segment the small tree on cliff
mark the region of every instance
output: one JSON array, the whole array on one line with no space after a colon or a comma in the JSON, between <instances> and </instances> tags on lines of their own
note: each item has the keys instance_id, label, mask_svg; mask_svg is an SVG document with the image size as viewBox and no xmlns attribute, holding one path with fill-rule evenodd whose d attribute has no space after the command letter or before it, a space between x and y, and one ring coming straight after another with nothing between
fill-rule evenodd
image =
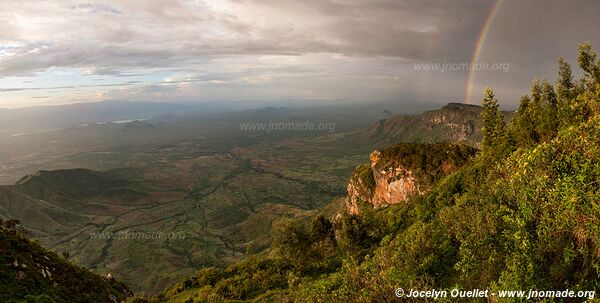
<instances>
[{"instance_id":1,"label":"small tree on cliff","mask_svg":"<svg viewBox=\"0 0 600 303\"><path fill-rule=\"evenodd\" d=\"M483 100L482 99L483 110L481 114L483 120L482 135L483 135L482 148L484 154L495 154L504 149L506 140L505 128L506 127L503 115L499 109L498 102L491 88L487 88Z\"/></svg>"}]
</instances>

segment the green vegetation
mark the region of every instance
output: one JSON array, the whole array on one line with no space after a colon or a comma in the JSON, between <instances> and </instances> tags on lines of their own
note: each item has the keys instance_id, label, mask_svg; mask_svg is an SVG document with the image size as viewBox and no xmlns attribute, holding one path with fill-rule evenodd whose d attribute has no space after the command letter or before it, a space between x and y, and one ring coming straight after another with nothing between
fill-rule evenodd
<instances>
[{"instance_id":1,"label":"green vegetation","mask_svg":"<svg viewBox=\"0 0 600 303\"><path fill-rule=\"evenodd\" d=\"M262 152L248 148L229 157L224 155L199 156L192 159L172 160L157 164L150 162L144 167L125 168L103 172L81 169L43 171L23 178L16 185L0 186L0 215L20 218L41 244L58 252L69 252L70 260L104 274L111 273L120 279L129 281L131 288L137 291L157 291L202 267L223 266L244 256L250 244L257 253L271 246L271 230L279 219L313 215L312 211L340 194L345 180L340 176L319 177L325 172L302 167L329 163L332 157L313 152L309 155L298 154L291 160L287 151L277 150ZM184 235L173 239L140 238L120 239L91 237L100 234L138 233L149 234L158 233ZM340 169L345 167L346 175L359 159L355 158L337 162ZM271 161L258 162L252 153L259 153ZM186 155L191 152L175 148L170 154L181 153Z\"/></svg>"},{"instance_id":2,"label":"green vegetation","mask_svg":"<svg viewBox=\"0 0 600 303\"><path fill-rule=\"evenodd\" d=\"M407 203L375 211L364 205L360 216L340 215L331 220L317 216L312 222L300 221L287 222L277 233L275 244L268 254L251 256L224 269L202 269L197 275L168 288L158 296L150 298L136 298L130 302L283 301L306 302L385 302L397 300L393 289L441 289L540 290L598 290L600 283L600 116L600 65L589 45L580 45L578 63L584 73L580 81L572 81L569 67L562 59L559 64L559 80L555 88L547 82L534 82L531 95L523 98L515 119L505 126L492 90L486 91L482 117L484 126L482 152L468 164L435 183L426 195L415 196ZM358 171L362 178L369 178L363 169ZM488 299L471 299L482 303ZM389 149L392 154L401 150Z\"/></svg>"},{"instance_id":3,"label":"green vegetation","mask_svg":"<svg viewBox=\"0 0 600 303\"><path fill-rule=\"evenodd\" d=\"M126 299L131 294L126 285L110 277L105 278L77 266L71 264L58 255L43 248L38 243L27 238L26 233L17 220L0 221L0 302L29 302L33 303L42 302L58 303L63 302L116 302Z\"/></svg>"}]
</instances>

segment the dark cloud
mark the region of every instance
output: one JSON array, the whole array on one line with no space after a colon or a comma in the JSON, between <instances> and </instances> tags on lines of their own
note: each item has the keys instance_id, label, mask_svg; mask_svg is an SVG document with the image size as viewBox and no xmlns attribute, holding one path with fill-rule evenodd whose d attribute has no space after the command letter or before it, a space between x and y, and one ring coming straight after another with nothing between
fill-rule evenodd
<instances>
[{"instance_id":1,"label":"dark cloud","mask_svg":"<svg viewBox=\"0 0 600 303\"><path fill-rule=\"evenodd\" d=\"M182 98L299 98L412 99L417 98L433 102L463 101L466 72L447 73L415 71L412 63L469 62L486 18L495 1L477 0L222 0L165 0L143 1L106 0L100 2L24 0L4 3L0 15L0 86L3 93L62 88L66 91L97 87L96 95L104 94L103 86L113 98L135 94L145 97L170 93ZM577 41L598 39L600 28L598 14L600 2L579 0L574 1L504 0L489 33L480 59L489 62L507 62L511 64L509 73L476 72L475 92L487 85L497 87L512 100L523 87L532 76L552 75L556 58L560 53L573 60ZM28 89L1 80L16 76L39 80L53 70L77 70L81 77L93 77L100 85L88 86L78 83L71 86L40 84ZM121 77L133 77L138 82L114 85Z\"/></svg>"},{"instance_id":2,"label":"dark cloud","mask_svg":"<svg viewBox=\"0 0 600 303\"><path fill-rule=\"evenodd\" d=\"M155 1L139 4L113 0L114 4L84 3L73 5L70 11L54 6L24 6L33 19L38 16L48 18L54 8L56 20L47 27L38 29L38 33L55 45L42 49L37 48L34 41L28 41L17 50L17 54L4 60L0 70L1 76L24 75L54 66L79 68L91 65L102 75L118 74L123 69L134 67L175 67L197 61L199 57L238 55L302 55L308 53L328 53L370 57L377 56L416 59L449 57L466 58L473 46L472 42L482 21L482 17L489 4L483 1L387 1L350 1L345 3L329 1L237 1L231 3L232 11L222 11L203 2L181 1ZM102 16L82 17L77 15L81 12L90 13L110 13L116 16ZM250 12L255 8L260 12L254 17ZM7 9L23 10L23 5ZM23 36L27 36L27 28L23 28ZM297 12L308 12L306 17ZM0 35L5 34L0 26ZM464 22L458 21L462 15Z\"/></svg>"}]
</instances>

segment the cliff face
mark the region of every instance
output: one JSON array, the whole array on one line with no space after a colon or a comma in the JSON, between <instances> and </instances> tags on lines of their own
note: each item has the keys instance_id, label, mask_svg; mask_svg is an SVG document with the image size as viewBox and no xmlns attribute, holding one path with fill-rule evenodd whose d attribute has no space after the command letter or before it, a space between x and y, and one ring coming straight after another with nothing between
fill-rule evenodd
<instances>
[{"instance_id":1,"label":"cliff face","mask_svg":"<svg viewBox=\"0 0 600 303\"><path fill-rule=\"evenodd\" d=\"M435 182L442 177L454 171L459 167L467 163L470 157L475 154L475 149L464 145L444 144L400 144L381 150L376 150L370 154L370 164L362 164L353 172L347 187L348 194L346 202L347 212L357 215L360 213L359 206L361 202L367 203L373 207L378 208L407 201L411 196L425 194Z\"/></svg>"},{"instance_id":2,"label":"cliff face","mask_svg":"<svg viewBox=\"0 0 600 303\"><path fill-rule=\"evenodd\" d=\"M413 171L401 165L388 165L380 163L381 157L381 152L376 150L370 154L370 166L372 181L363 177L351 178L347 188L348 193L347 206L349 212L356 215L359 214L358 203L361 201L371 204L373 207L378 208L392 204L400 203L407 200L411 196L424 193L420 189L419 183Z\"/></svg>"}]
</instances>

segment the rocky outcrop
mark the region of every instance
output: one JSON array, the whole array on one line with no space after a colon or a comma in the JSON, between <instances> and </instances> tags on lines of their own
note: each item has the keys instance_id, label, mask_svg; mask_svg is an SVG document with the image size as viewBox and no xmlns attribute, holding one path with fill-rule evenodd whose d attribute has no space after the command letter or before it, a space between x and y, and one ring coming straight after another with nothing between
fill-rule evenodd
<instances>
[{"instance_id":1,"label":"rocky outcrop","mask_svg":"<svg viewBox=\"0 0 600 303\"><path fill-rule=\"evenodd\" d=\"M372 203L375 208L390 204L394 204L406 200L411 196L415 194L420 194L424 193L419 188L419 184L413 172L401 166L394 167L390 167L386 170L374 170L374 176L376 184Z\"/></svg>"},{"instance_id":2,"label":"rocky outcrop","mask_svg":"<svg viewBox=\"0 0 600 303\"><path fill-rule=\"evenodd\" d=\"M346 208L349 213L356 215L360 213L359 205L364 202L375 208L379 208L404 202L413 196L425 194L437 180L454 171L466 163L476 150L465 145L443 144L399 144L382 150L376 150L370 154L370 164L363 164L356 168L351 177L347 187L348 196L346 202Z\"/></svg>"},{"instance_id":3,"label":"rocky outcrop","mask_svg":"<svg viewBox=\"0 0 600 303\"><path fill-rule=\"evenodd\" d=\"M348 211L353 214L359 214L359 209L358 204L362 201L370 204L377 208L383 207L392 204L396 204L406 200L411 196L424 193L419 190L419 183L413 171L399 165L395 166L379 167L378 165L381 158L381 152L377 150L370 154L371 163L369 168L371 173L368 173L362 176L360 174L351 179L347 187L348 194L347 205ZM371 176L372 180L368 179Z\"/></svg>"}]
</instances>

